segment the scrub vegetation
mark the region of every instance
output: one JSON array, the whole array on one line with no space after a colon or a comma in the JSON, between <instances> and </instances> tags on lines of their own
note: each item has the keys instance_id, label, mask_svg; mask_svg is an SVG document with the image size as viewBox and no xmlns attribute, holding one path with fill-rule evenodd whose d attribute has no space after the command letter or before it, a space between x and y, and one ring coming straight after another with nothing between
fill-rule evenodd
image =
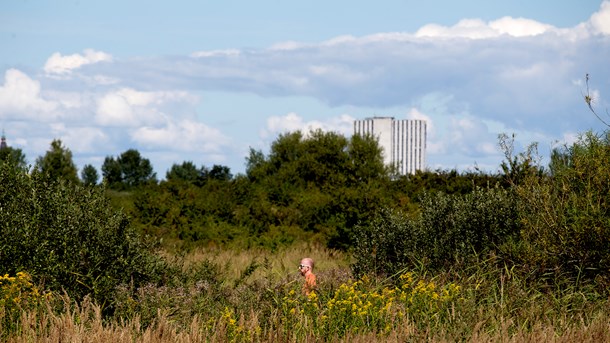
<instances>
[{"instance_id":1,"label":"scrub vegetation","mask_svg":"<svg viewBox=\"0 0 610 343\"><path fill-rule=\"evenodd\" d=\"M97 171L89 165L79 181L68 150L55 140L50 151L30 171L18 149L0 154L0 340L11 342L51 341L180 342L298 342L511 341L597 342L610 340L610 133L584 133L574 144L554 150L549 166L540 166L535 144L516 154L510 136L500 136L500 145L507 156L496 174L436 170L399 177L383 166L379 147L372 137L347 137L320 131L282 135L274 142L268 155L251 150L245 175L234 175L224 166L198 167L187 161L173 166L162 181L157 180L148 161L134 149L107 159L101 173L105 181L97 183ZM301 293L302 280L297 270L298 261L305 256L315 259L318 289L307 297Z\"/></svg>"}]
</instances>

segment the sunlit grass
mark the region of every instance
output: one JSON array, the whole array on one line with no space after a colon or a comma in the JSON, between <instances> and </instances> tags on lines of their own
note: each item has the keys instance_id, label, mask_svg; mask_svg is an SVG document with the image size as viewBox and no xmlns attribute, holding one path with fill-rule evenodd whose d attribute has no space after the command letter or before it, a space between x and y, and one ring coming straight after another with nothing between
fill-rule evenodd
<instances>
[{"instance_id":1,"label":"sunlit grass","mask_svg":"<svg viewBox=\"0 0 610 343\"><path fill-rule=\"evenodd\" d=\"M304 244L280 251L200 249L181 257L165 256L186 274L180 281L161 286L150 285L134 291L126 285L117 298L114 317L103 318L100 306L86 300L77 304L65 295L46 296L29 281L27 274L3 276L0 290L5 299L29 300L30 307L4 302L0 312L2 340L9 342L302 342L308 341L345 342L463 341L474 342L500 341L505 342L591 342L610 341L610 303L604 296L582 288L548 291L519 278L519 274L508 268L495 270L487 260L459 274L452 272L429 274L422 270L407 270L393 278L379 279L368 277L356 280L350 277L348 256L320 247ZM313 257L317 263L319 289L308 297L301 294L302 278L296 272L296 265L303 256ZM206 269L211 264L218 269Z\"/></svg>"},{"instance_id":2,"label":"sunlit grass","mask_svg":"<svg viewBox=\"0 0 610 343\"><path fill-rule=\"evenodd\" d=\"M332 271L349 269L350 259L348 254L335 250L329 249L319 245L314 245L303 242L272 252L265 248L255 249L239 250L216 248L197 248L191 251L184 257L183 262L185 267L193 266L204 261L210 262L220 267L221 275L228 281L235 281L243 278L244 271L249 267L254 270L248 274L248 280L255 280L265 278L274 282L297 277L298 273L297 267L301 258L310 257L315 261L315 272L324 274ZM167 253L164 255L171 259L176 256Z\"/></svg>"}]
</instances>

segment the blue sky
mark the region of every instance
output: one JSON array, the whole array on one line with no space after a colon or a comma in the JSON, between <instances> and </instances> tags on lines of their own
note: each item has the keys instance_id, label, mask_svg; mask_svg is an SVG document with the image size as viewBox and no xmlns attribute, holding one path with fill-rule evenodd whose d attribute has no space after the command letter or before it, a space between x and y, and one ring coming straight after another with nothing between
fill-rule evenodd
<instances>
[{"instance_id":1,"label":"blue sky","mask_svg":"<svg viewBox=\"0 0 610 343\"><path fill-rule=\"evenodd\" d=\"M582 99L585 74L590 74L595 106L603 112L610 107L610 1L569 0L509 1L308 1L295 4L277 1L132 1L5 1L0 4L0 123L11 146L23 149L30 164L45 153L53 139L60 139L72 152L78 168L90 163L99 169L104 159L134 148L151 161L161 179L174 162L193 161L197 166L227 165L235 173L243 173L249 148L266 150L281 132L319 128L351 135L353 120L376 115L393 116L397 119L422 118L429 121L428 168L469 170L475 166L494 173L503 159L497 140L498 133L515 134L518 148L536 142L543 157L556 145L573 142L579 131L605 129L587 109Z\"/></svg>"}]
</instances>

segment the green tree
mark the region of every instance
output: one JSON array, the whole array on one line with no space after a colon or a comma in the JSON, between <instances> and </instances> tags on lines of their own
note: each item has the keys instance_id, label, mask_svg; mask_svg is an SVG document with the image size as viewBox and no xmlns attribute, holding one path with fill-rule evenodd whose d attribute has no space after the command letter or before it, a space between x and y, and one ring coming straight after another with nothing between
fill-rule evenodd
<instances>
[{"instance_id":1,"label":"green tree","mask_svg":"<svg viewBox=\"0 0 610 343\"><path fill-rule=\"evenodd\" d=\"M349 142L347 149L348 155L349 155L348 170L351 176L349 181L352 183L362 182L374 178L378 178L386 175L388 171L386 166L384 164L382 154L382 149L377 143L376 139L370 135L354 135Z\"/></svg>"},{"instance_id":2,"label":"green tree","mask_svg":"<svg viewBox=\"0 0 610 343\"><path fill-rule=\"evenodd\" d=\"M104 180L110 188L116 188L121 186L123 178L122 175L121 167L118 161L113 157L107 156L104 161L102 168L102 174Z\"/></svg>"},{"instance_id":3,"label":"green tree","mask_svg":"<svg viewBox=\"0 0 610 343\"><path fill-rule=\"evenodd\" d=\"M181 164L173 164L166 174L166 180L171 181L184 181L194 183L201 177L201 172L192 161L186 161Z\"/></svg>"},{"instance_id":4,"label":"green tree","mask_svg":"<svg viewBox=\"0 0 610 343\"><path fill-rule=\"evenodd\" d=\"M212 167L207 173L207 178L216 180L225 181L229 181L232 177L232 175L229 167L215 164Z\"/></svg>"},{"instance_id":5,"label":"green tree","mask_svg":"<svg viewBox=\"0 0 610 343\"><path fill-rule=\"evenodd\" d=\"M133 149L129 149L115 159L109 156L105 158L102 168L102 174L109 187L115 189L127 189L149 183L156 183L156 173L154 173L150 160L143 158L137 150Z\"/></svg>"},{"instance_id":6,"label":"green tree","mask_svg":"<svg viewBox=\"0 0 610 343\"><path fill-rule=\"evenodd\" d=\"M261 244L272 248L300 239L311 239L335 247L346 248L351 244L353 227L358 223L369 221L380 206L389 205L392 198L387 195L389 180L377 141L371 137L356 137L351 140L337 133L318 130L303 135L300 131L281 135L273 142L268 156L257 150L251 149L247 162L246 175L232 176L228 167L216 165L209 169L205 167L200 168L203 182L174 182L181 178L193 179L198 171L192 163L174 166L168 174L168 180L155 187L147 187L134 193L134 216L143 229L158 233L169 239L181 239L187 241L219 240L225 242L249 238L247 244Z\"/></svg>"},{"instance_id":7,"label":"green tree","mask_svg":"<svg viewBox=\"0 0 610 343\"><path fill-rule=\"evenodd\" d=\"M156 182L156 173L154 173L150 160L143 158L137 150L133 149L129 149L120 155L118 161L121 166L121 170L123 179L122 181L129 187L138 186L150 182Z\"/></svg>"},{"instance_id":8,"label":"green tree","mask_svg":"<svg viewBox=\"0 0 610 343\"><path fill-rule=\"evenodd\" d=\"M98 183L99 177L97 170L93 165L88 164L83 167L83 168L81 172L81 179L84 185L90 186L94 186Z\"/></svg>"},{"instance_id":9,"label":"green tree","mask_svg":"<svg viewBox=\"0 0 610 343\"><path fill-rule=\"evenodd\" d=\"M77 174L77 169L72 159L72 154L70 150L62 145L61 139L54 139L51 144L51 147L44 156L37 158L34 171L43 175L48 180L65 180L69 182L77 183L79 180Z\"/></svg>"},{"instance_id":10,"label":"green tree","mask_svg":"<svg viewBox=\"0 0 610 343\"><path fill-rule=\"evenodd\" d=\"M418 228L413 220L408 220L407 216L399 212L384 208L379 211L368 225L358 225L355 230L353 251L354 261L351 267L355 275L359 277L366 274L389 276L395 275L406 268L412 268L420 257L417 250L418 240Z\"/></svg>"},{"instance_id":11,"label":"green tree","mask_svg":"<svg viewBox=\"0 0 610 343\"><path fill-rule=\"evenodd\" d=\"M569 147L565 146L562 148L554 148L551 153L549 165L549 171L551 175L555 175L559 173L566 168L569 167L570 161L570 157L567 152Z\"/></svg>"},{"instance_id":12,"label":"green tree","mask_svg":"<svg viewBox=\"0 0 610 343\"><path fill-rule=\"evenodd\" d=\"M265 157L260 151L251 150L247 163L247 176L252 183L249 203L245 206L250 212L247 221L257 234L264 234L271 228L289 228L298 227L306 233L314 236L334 247L347 248L351 243L353 226L359 222L370 220L375 211L388 200L383 193L390 181L381 156L381 151L376 140L371 137L354 137L350 140L340 134L315 130L305 135L299 131L280 135L272 144L269 155Z\"/></svg>"},{"instance_id":13,"label":"green tree","mask_svg":"<svg viewBox=\"0 0 610 343\"><path fill-rule=\"evenodd\" d=\"M28 168L25 156L21 149L9 147L5 147L7 148L0 149L0 164L7 163L14 166L21 170L25 170Z\"/></svg>"}]
</instances>

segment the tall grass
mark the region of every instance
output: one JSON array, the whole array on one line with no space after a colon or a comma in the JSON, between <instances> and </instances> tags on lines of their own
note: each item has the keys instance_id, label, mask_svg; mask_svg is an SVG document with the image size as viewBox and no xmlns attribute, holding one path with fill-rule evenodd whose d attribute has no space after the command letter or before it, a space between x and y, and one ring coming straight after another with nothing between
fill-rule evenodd
<instances>
[{"instance_id":1,"label":"tall grass","mask_svg":"<svg viewBox=\"0 0 610 343\"><path fill-rule=\"evenodd\" d=\"M233 281L243 278L244 273L248 266L254 270L247 276L252 279L269 278L276 281L298 275L297 266L302 258L309 257L315 261L315 270L325 273L329 271L347 268L351 262L349 255L336 250L329 249L317 244L299 243L271 252L265 248L256 249L238 250L218 248L199 248L191 251L180 260L186 268L205 261L218 265L225 279ZM176 255L166 255L166 258L176 261Z\"/></svg>"},{"instance_id":2,"label":"tall grass","mask_svg":"<svg viewBox=\"0 0 610 343\"><path fill-rule=\"evenodd\" d=\"M610 341L610 303L605 294L580 287L545 288L523 278L513 269L495 267L494 261L484 261L458 272L449 271L431 274L422 269L405 271L393 279L380 280L367 278L352 280L348 255L319 247L302 244L293 248L273 253L262 250L229 251L220 249L200 249L183 256L165 255L175 268L175 275L162 286L148 286L135 289L127 285L117 292L116 311L112 317L103 317L101 307L88 299L77 303L65 295L46 297L35 303L27 302L29 293L23 291L17 301L7 302L0 309L1 340L8 342L325 342L402 342L406 341L469 342L593 342ZM316 259L319 288L314 296L306 297L300 294L301 280L295 269L299 259L305 255ZM15 283L5 283L1 295L16 291Z\"/></svg>"}]
</instances>

